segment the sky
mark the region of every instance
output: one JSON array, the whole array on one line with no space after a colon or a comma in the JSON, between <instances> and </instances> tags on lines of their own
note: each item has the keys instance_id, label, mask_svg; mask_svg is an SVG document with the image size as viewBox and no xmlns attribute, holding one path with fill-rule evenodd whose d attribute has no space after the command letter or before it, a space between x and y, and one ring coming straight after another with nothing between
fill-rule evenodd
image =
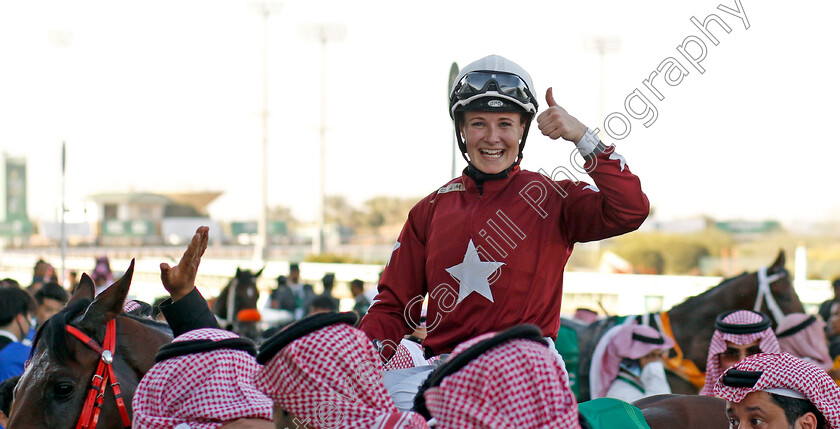
<instances>
[{"instance_id":1,"label":"sky","mask_svg":"<svg viewBox=\"0 0 840 429\"><path fill-rule=\"evenodd\" d=\"M838 3L812 1L649 1L467 0L422 2L291 0L275 3L265 38L260 3L235 0L105 1L9 0L0 3L0 152L28 160L28 210L33 219L55 220L61 203L61 141L67 144L66 200L74 208L89 195L104 192L224 191L208 210L218 220L256 219L261 206L263 134L262 121L264 40L268 50L268 204L288 206L299 220L315 220L318 211L322 85L325 99L325 191L358 204L374 196L423 197L452 179L452 125L444 103L451 63L463 66L487 54L499 54L529 70L544 108L544 91L550 86L558 103L588 126L603 128L604 116L615 111L628 117L630 132L616 139L602 132L601 139L616 146L640 181L660 219L707 215L722 219L820 220L840 214L840 203L833 188L840 177L834 154L840 85L835 77ZM571 143L543 138L534 126L526 145L523 169L548 171L570 164ZM624 102L635 91L644 95L657 110L656 120L633 119ZM651 75L669 57L679 62L688 73L674 87ZM709 27L717 46L691 22L692 16L703 22L711 13L720 17L732 30L728 33L712 22ZM323 51L311 28L321 23L339 30ZM685 43L688 55L699 56L698 39L707 51L697 70L677 49ZM614 41L602 60L591 45L596 37ZM742 10L748 21L721 10L717 6ZM661 101L643 83L648 78L660 92ZM642 112L638 96L630 106ZM466 164L457 154L457 171ZM623 130L613 120L614 136Z\"/></svg>"}]
</instances>

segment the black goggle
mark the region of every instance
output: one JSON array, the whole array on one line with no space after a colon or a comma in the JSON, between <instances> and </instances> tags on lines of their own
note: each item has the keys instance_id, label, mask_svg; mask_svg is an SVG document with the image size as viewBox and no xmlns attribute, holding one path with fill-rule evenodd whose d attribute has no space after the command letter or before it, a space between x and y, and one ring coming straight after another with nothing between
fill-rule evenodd
<instances>
[{"instance_id":1,"label":"black goggle","mask_svg":"<svg viewBox=\"0 0 840 429\"><path fill-rule=\"evenodd\" d=\"M469 98L475 95L482 94L490 90L492 85L494 90L501 94L508 96L525 104L534 102L530 94L530 90L527 85L519 76L507 73L491 72L470 72L465 75L457 84L453 93L453 97L461 100Z\"/></svg>"}]
</instances>

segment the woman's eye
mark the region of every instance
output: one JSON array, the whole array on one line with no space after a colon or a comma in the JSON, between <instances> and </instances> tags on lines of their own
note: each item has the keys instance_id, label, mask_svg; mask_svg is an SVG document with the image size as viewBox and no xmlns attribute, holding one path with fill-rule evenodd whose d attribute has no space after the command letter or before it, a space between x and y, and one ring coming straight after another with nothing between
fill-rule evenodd
<instances>
[{"instance_id":1,"label":"woman's eye","mask_svg":"<svg viewBox=\"0 0 840 429\"><path fill-rule=\"evenodd\" d=\"M484 123L480 121L474 121L476 122L472 122L470 125L474 127L479 127L483 125Z\"/></svg>"},{"instance_id":2,"label":"woman's eye","mask_svg":"<svg viewBox=\"0 0 840 429\"><path fill-rule=\"evenodd\" d=\"M54 396L58 399L64 399L69 397L72 393L74 388L72 384L66 383L58 383L53 386L53 392Z\"/></svg>"}]
</instances>

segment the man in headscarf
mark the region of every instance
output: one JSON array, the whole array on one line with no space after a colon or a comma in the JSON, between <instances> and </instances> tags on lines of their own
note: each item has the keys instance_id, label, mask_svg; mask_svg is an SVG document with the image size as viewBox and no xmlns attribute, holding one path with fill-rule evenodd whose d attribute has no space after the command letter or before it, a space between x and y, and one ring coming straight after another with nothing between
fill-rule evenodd
<instances>
[{"instance_id":1,"label":"man in headscarf","mask_svg":"<svg viewBox=\"0 0 840 429\"><path fill-rule=\"evenodd\" d=\"M161 347L156 357L156 364L145 374L137 388L132 403L134 416L133 429L215 429L240 419L262 419L270 425L272 418L272 401L253 386L253 378L259 367L254 357L256 351L253 342L221 329L204 328L190 331L175 338L172 343Z\"/></svg>"},{"instance_id":2,"label":"man in headscarf","mask_svg":"<svg viewBox=\"0 0 840 429\"><path fill-rule=\"evenodd\" d=\"M761 420L761 428L773 429L780 428L840 429L840 389L825 371L814 365L786 353L780 354L760 354L748 357L727 370L716 383L713 390L715 395L727 400L726 412L730 422L730 427L742 429L750 429L754 427L754 421Z\"/></svg>"},{"instance_id":3,"label":"man in headscarf","mask_svg":"<svg viewBox=\"0 0 840 429\"><path fill-rule=\"evenodd\" d=\"M415 399L415 410L434 420L436 429L465 428L552 428L575 429L580 427L576 400L570 388L560 361L549 348L539 329L532 325L519 325L501 332L484 334L457 346L444 364L433 371L421 387Z\"/></svg>"},{"instance_id":4,"label":"man in headscarf","mask_svg":"<svg viewBox=\"0 0 840 429\"><path fill-rule=\"evenodd\" d=\"M707 358L705 378L705 385L699 394L713 397L713 388L719 376L728 368L748 356L760 353L780 353L780 347L771 326L770 318L762 313L746 310L735 310L720 314L715 323L715 331L712 338Z\"/></svg>"},{"instance_id":5,"label":"man in headscarf","mask_svg":"<svg viewBox=\"0 0 840 429\"><path fill-rule=\"evenodd\" d=\"M793 313L785 316L779 323L776 330L776 335L781 351L791 354L815 365L827 371L831 369L833 363L826 342L825 329L826 323L817 316L800 313Z\"/></svg>"},{"instance_id":6,"label":"man in headscarf","mask_svg":"<svg viewBox=\"0 0 840 429\"><path fill-rule=\"evenodd\" d=\"M599 375L591 377L592 398L609 397L631 402L650 396L671 393L666 376L662 357L664 352L673 347L674 341L669 336L664 336L657 330L649 326L633 324L614 326L615 331L600 360L593 362L593 374Z\"/></svg>"},{"instance_id":7,"label":"man in headscarf","mask_svg":"<svg viewBox=\"0 0 840 429\"><path fill-rule=\"evenodd\" d=\"M280 427L410 429L427 429L426 421L420 414L399 411L386 391L382 379L382 366L381 359L366 335L354 326L359 318L355 313L324 313L312 315L298 321L273 336L260 347L257 361L265 366L255 375L254 384L275 402L275 423Z\"/></svg>"}]
</instances>

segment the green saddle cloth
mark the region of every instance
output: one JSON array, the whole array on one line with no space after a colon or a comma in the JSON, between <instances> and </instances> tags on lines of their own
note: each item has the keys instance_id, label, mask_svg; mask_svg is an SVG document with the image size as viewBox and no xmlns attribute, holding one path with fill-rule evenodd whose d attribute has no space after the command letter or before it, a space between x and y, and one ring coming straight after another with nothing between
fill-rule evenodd
<instances>
[{"instance_id":1,"label":"green saddle cloth","mask_svg":"<svg viewBox=\"0 0 840 429\"><path fill-rule=\"evenodd\" d=\"M586 420L589 425L592 429L650 429L640 409L626 402L612 398L600 398L584 402L579 404L579 412Z\"/></svg>"}]
</instances>

